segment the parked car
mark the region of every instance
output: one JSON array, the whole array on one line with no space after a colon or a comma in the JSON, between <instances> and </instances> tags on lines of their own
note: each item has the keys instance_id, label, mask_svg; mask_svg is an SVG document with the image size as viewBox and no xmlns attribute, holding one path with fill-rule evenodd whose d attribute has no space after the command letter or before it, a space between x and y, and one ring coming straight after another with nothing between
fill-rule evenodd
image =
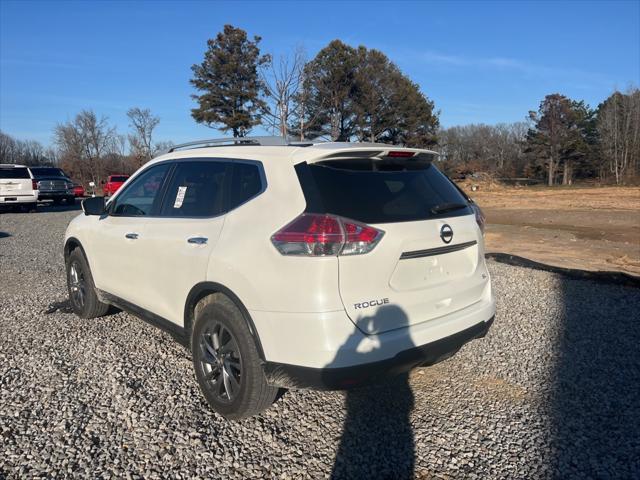
<instances>
[{"instance_id":1,"label":"parked car","mask_svg":"<svg viewBox=\"0 0 640 480\"><path fill-rule=\"evenodd\" d=\"M28 168L24 165L6 164L0 164L0 207L13 206L18 206L23 209L35 210L37 203L39 193L37 183Z\"/></svg>"},{"instance_id":2,"label":"parked car","mask_svg":"<svg viewBox=\"0 0 640 480\"><path fill-rule=\"evenodd\" d=\"M84 187L80 184L74 184L73 187L74 196L77 198L80 197L84 197L86 194Z\"/></svg>"},{"instance_id":3,"label":"parked car","mask_svg":"<svg viewBox=\"0 0 640 480\"><path fill-rule=\"evenodd\" d=\"M112 304L165 328L191 349L195 374L204 397L215 410L230 419L258 413L273 402L280 388L346 389L437 362L455 353L462 345L487 333L495 315L495 302L484 258L483 218L477 206L434 166L435 152L380 144L339 143L295 144L265 137L206 141L207 147L185 150L189 145L178 146L143 166L113 198L94 197L83 201L84 214L72 220L66 232L64 249L70 305L81 318L100 317Z\"/></svg>"},{"instance_id":4,"label":"parked car","mask_svg":"<svg viewBox=\"0 0 640 480\"><path fill-rule=\"evenodd\" d=\"M108 197L114 195L118 190L128 179L130 175L110 175L107 181L103 187L103 192L104 196Z\"/></svg>"},{"instance_id":5,"label":"parked car","mask_svg":"<svg viewBox=\"0 0 640 480\"><path fill-rule=\"evenodd\" d=\"M73 190L73 182L65 173L62 169L55 167L29 167L30 170L37 183L39 192L38 200L52 200L56 205L64 202L71 204L75 202L75 196Z\"/></svg>"}]
</instances>

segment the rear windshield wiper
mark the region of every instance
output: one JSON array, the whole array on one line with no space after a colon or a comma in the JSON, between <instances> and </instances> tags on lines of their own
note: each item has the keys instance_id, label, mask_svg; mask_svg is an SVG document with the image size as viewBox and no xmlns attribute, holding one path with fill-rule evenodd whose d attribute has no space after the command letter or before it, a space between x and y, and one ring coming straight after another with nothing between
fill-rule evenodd
<instances>
[{"instance_id":1,"label":"rear windshield wiper","mask_svg":"<svg viewBox=\"0 0 640 480\"><path fill-rule=\"evenodd\" d=\"M445 203L434 206L430 209L431 213L435 214L439 214L452 211L457 210L468 207L468 204L458 203Z\"/></svg>"}]
</instances>

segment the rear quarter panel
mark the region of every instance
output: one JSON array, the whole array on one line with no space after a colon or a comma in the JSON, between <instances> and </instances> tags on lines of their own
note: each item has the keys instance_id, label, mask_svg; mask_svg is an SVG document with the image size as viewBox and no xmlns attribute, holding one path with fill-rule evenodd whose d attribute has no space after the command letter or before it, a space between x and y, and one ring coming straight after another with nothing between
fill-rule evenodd
<instances>
[{"instance_id":1,"label":"rear quarter panel","mask_svg":"<svg viewBox=\"0 0 640 480\"><path fill-rule=\"evenodd\" d=\"M338 290L338 261L336 257L290 257L281 255L271 242L271 236L305 210L306 203L292 163L285 160L278 162L264 162L267 189L259 196L228 213L217 247L210 258L207 280L219 283L232 290L249 310L256 310L280 312L321 312L343 310Z\"/></svg>"}]
</instances>

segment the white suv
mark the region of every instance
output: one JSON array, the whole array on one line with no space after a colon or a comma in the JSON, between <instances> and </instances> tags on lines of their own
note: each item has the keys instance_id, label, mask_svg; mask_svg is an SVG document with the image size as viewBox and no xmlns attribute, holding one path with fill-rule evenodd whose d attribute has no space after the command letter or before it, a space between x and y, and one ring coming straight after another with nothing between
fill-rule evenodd
<instances>
[{"instance_id":1,"label":"white suv","mask_svg":"<svg viewBox=\"0 0 640 480\"><path fill-rule=\"evenodd\" d=\"M127 310L170 331L191 349L197 381L211 406L227 418L238 418L259 412L273 403L280 387L345 389L447 358L465 343L486 333L496 311L483 253L482 213L432 162L435 152L377 144L347 143L289 144L279 139L259 137L178 146L140 168L107 203L101 196L83 201L84 214L74 219L67 228L64 250L71 306L80 317L89 318L106 314L109 304Z\"/></svg>"},{"instance_id":2,"label":"white suv","mask_svg":"<svg viewBox=\"0 0 640 480\"><path fill-rule=\"evenodd\" d=\"M23 165L9 164L0 164L0 206L19 206L23 208L35 209L38 198L38 188L37 183L28 167Z\"/></svg>"}]
</instances>

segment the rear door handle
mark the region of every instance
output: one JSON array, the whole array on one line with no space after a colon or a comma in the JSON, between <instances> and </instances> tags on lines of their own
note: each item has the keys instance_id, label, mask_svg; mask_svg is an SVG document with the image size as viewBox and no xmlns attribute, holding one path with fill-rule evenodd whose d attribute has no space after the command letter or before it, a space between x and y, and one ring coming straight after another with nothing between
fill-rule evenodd
<instances>
[{"instance_id":1,"label":"rear door handle","mask_svg":"<svg viewBox=\"0 0 640 480\"><path fill-rule=\"evenodd\" d=\"M195 244L202 245L207 244L208 238L204 237L191 237L187 239L187 242L191 244Z\"/></svg>"},{"instance_id":2,"label":"rear door handle","mask_svg":"<svg viewBox=\"0 0 640 480\"><path fill-rule=\"evenodd\" d=\"M125 233L125 238L129 239L134 240L138 239L139 235L138 233L127 233L126 235Z\"/></svg>"}]
</instances>

